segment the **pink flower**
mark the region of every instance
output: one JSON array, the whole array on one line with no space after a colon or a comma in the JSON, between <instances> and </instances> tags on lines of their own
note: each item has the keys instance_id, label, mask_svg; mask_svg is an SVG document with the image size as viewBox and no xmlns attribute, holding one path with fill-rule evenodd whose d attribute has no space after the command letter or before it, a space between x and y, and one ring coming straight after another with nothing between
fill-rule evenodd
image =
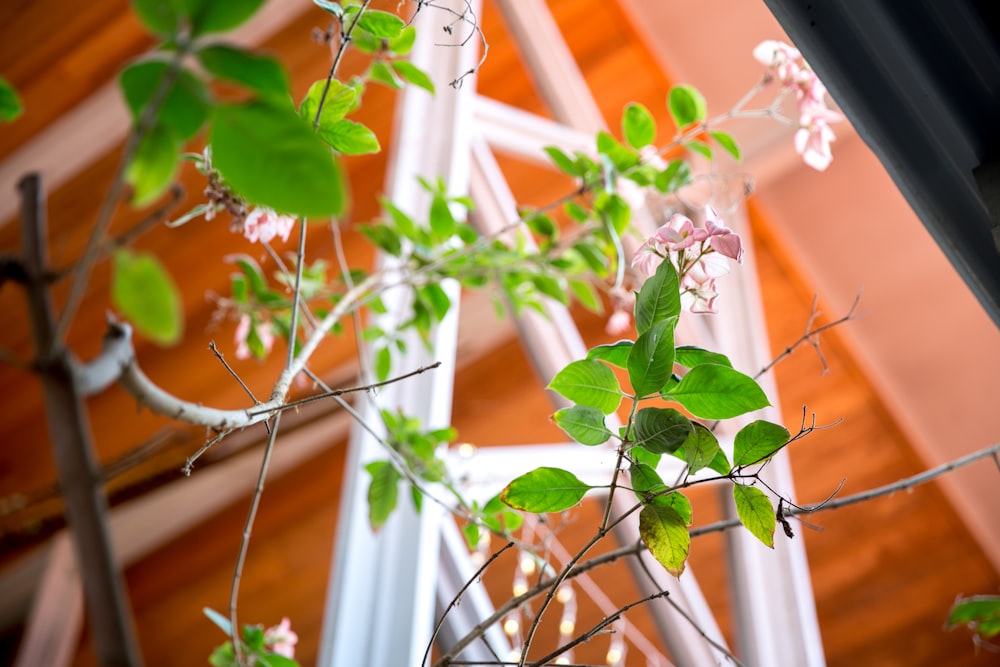
<instances>
[{"instance_id":1,"label":"pink flower","mask_svg":"<svg viewBox=\"0 0 1000 667\"><path fill-rule=\"evenodd\" d=\"M298 640L297 634L290 629L290 620L285 616L280 624L267 629L264 634L265 645L272 652L287 658L293 658L296 644Z\"/></svg>"},{"instance_id":2,"label":"pink flower","mask_svg":"<svg viewBox=\"0 0 1000 667\"><path fill-rule=\"evenodd\" d=\"M652 239L647 239L637 250L632 259L631 266L641 275L645 278L650 277L655 274L656 269L664 258L656 249Z\"/></svg>"},{"instance_id":3,"label":"pink flower","mask_svg":"<svg viewBox=\"0 0 1000 667\"><path fill-rule=\"evenodd\" d=\"M769 40L758 45L753 52L755 58L768 67L765 77L766 82L776 80L784 87L794 91L799 115L799 127L795 136L795 147L807 165L819 171L825 170L832 161L831 142L836 138L828 123L843 120L840 114L828 108L826 102L827 90L813 70L807 65L798 50L781 42Z\"/></svg>"},{"instance_id":4,"label":"pink flower","mask_svg":"<svg viewBox=\"0 0 1000 667\"><path fill-rule=\"evenodd\" d=\"M663 246L670 251L676 252L691 247L694 243L702 241L708 237L706 230L694 227L693 222L686 216L676 213L656 231L651 239Z\"/></svg>"},{"instance_id":5,"label":"pink flower","mask_svg":"<svg viewBox=\"0 0 1000 667\"><path fill-rule=\"evenodd\" d=\"M631 314L625 310L615 310L609 318L606 324L605 330L607 334L614 336L624 334L629 328L631 324Z\"/></svg>"},{"instance_id":6,"label":"pink flower","mask_svg":"<svg viewBox=\"0 0 1000 667\"><path fill-rule=\"evenodd\" d=\"M258 242L267 243L276 237L280 237L283 241L287 241L290 233L295 223L295 218L291 216L280 215L268 208L256 208L245 218L243 230L244 236L251 242Z\"/></svg>"},{"instance_id":7,"label":"pink flower","mask_svg":"<svg viewBox=\"0 0 1000 667\"><path fill-rule=\"evenodd\" d=\"M254 355L248 343L251 331L252 319L249 314L244 313L241 316L234 334L234 339L236 346L235 355L237 359L247 359ZM256 324L253 328L257 338L261 341L265 356L272 349L274 342L274 336L271 330L270 324L266 322L262 322Z\"/></svg>"},{"instance_id":8,"label":"pink flower","mask_svg":"<svg viewBox=\"0 0 1000 667\"><path fill-rule=\"evenodd\" d=\"M706 205L705 209L706 227L709 243L712 249L722 255L738 262L742 262L742 242L740 236L724 226L717 213L711 205Z\"/></svg>"}]
</instances>

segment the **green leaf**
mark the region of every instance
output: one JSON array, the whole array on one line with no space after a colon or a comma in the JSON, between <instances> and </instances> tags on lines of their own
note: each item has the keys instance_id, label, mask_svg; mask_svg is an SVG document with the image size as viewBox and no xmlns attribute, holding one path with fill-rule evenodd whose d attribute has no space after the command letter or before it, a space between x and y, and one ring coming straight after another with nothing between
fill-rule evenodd
<instances>
[{"instance_id":1,"label":"green leaf","mask_svg":"<svg viewBox=\"0 0 1000 667\"><path fill-rule=\"evenodd\" d=\"M633 462L646 464L654 469L658 466L663 455L655 453L637 446L634 446L629 449L629 457Z\"/></svg>"},{"instance_id":2,"label":"green leaf","mask_svg":"<svg viewBox=\"0 0 1000 667\"><path fill-rule=\"evenodd\" d=\"M636 413L633 426L632 443L654 453L671 454L683 445L691 433L692 427L690 420L675 409L650 407L641 409Z\"/></svg>"},{"instance_id":3,"label":"green leaf","mask_svg":"<svg viewBox=\"0 0 1000 667\"><path fill-rule=\"evenodd\" d=\"M208 72L219 78L238 83L253 91L265 96L271 96L283 101L290 97L288 74L280 62L273 57L252 53L243 49L223 44L213 44L198 50L197 55L199 60Z\"/></svg>"},{"instance_id":4,"label":"green leaf","mask_svg":"<svg viewBox=\"0 0 1000 667\"><path fill-rule=\"evenodd\" d=\"M159 261L151 254L135 254L125 249L120 249L114 254L111 293L113 303L136 328L153 341L161 345L172 345L179 341L183 330L183 315L179 293L176 286Z\"/></svg>"},{"instance_id":5,"label":"green leaf","mask_svg":"<svg viewBox=\"0 0 1000 667\"><path fill-rule=\"evenodd\" d=\"M381 149L378 139L374 132L363 124L346 119L341 119L328 126L321 126L319 133L321 138L332 148L339 153L346 155L356 155L378 153Z\"/></svg>"},{"instance_id":6,"label":"green leaf","mask_svg":"<svg viewBox=\"0 0 1000 667\"><path fill-rule=\"evenodd\" d=\"M726 132L718 131L712 131L708 134L725 150L737 160L741 160L741 152L738 145L733 137Z\"/></svg>"},{"instance_id":7,"label":"green leaf","mask_svg":"<svg viewBox=\"0 0 1000 667\"><path fill-rule=\"evenodd\" d=\"M206 87L196 76L186 69L180 69L168 90L156 115L158 122L176 131L183 140L195 135L202 127L209 115L209 93ZM151 102L167 76L170 65L160 56L134 62L122 71L119 79L125 100L131 112L134 122L138 122L147 106Z\"/></svg>"},{"instance_id":8,"label":"green leaf","mask_svg":"<svg viewBox=\"0 0 1000 667\"><path fill-rule=\"evenodd\" d=\"M402 476L396 469L390 461L375 461L366 465L365 469L371 476L367 497L369 505L369 522L373 531L377 531L382 527L397 505L398 495L398 483Z\"/></svg>"},{"instance_id":9,"label":"green leaf","mask_svg":"<svg viewBox=\"0 0 1000 667\"><path fill-rule=\"evenodd\" d=\"M411 84L421 88L432 94L435 94L435 87L433 82L425 72L408 61L392 61L391 66L396 73L406 81Z\"/></svg>"},{"instance_id":10,"label":"green leaf","mask_svg":"<svg viewBox=\"0 0 1000 667\"><path fill-rule=\"evenodd\" d=\"M684 376L679 384L670 391L668 397L682 405L695 416L707 419L726 419L741 415L770 405L762 389L753 379L729 367L715 364L703 364L693 368Z\"/></svg>"},{"instance_id":11,"label":"green leaf","mask_svg":"<svg viewBox=\"0 0 1000 667\"><path fill-rule=\"evenodd\" d=\"M429 222L432 233L435 239L440 242L448 239L454 234L456 226L456 221L450 209L447 199L443 196L439 195L435 195L432 200L429 215Z\"/></svg>"},{"instance_id":12,"label":"green leaf","mask_svg":"<svg viewBox=\"0 0 1000 667\"><path fill-rule=\"evenodd\" d=\"M616 410L620 402L622 395L613 371L607 366L599 362L590 360L579 360L570 363L557 374L547 387L575 403L596 408L606 415Z\"/></svg>"},{"instance_id":13,"label":"green leaf","mask_svg":"<svg viewBox=\"0 0 1000 667\"><path fill-rule=\"evenodd\" d=\"M227 636L232 637L232 625L229 618L226 617L213 609L204 606L203 611L204 615L221 629Z\"/></svg>"},{"instance_id":14,"label":"green leaf","mask_svg":"<svg viewBox=\"0 0 1000 667\"><path fill-rule=\"evenodd\" d=\"M684 518L672 507L656 505L646 505L640 513L639 530L640 536L652 554L673 576L678 577L683 573L690 546L690 538Z\"/></svg>"},{"instance_id":15,"label":"green leaf","mask_svg":"<svg viewBox=\"0 0 1000 667\"><path fill-rule=\"evenodd\" d=\"M578 177L582 175L579 165L561 150L554 146L548 146L543 149L557 167L561 171L570 176Z\"/></svg>"},{"instance_id":16,"label":"green leaf","mask_svg":"<svg viewBox=\"0 0 1000 667\"><path fill-rule=\"evenodd\" d=\"M674 322L670 319L658 322L638 337L629 354L627 361L627 370L636 398L658 393L667 383L672 374L674 359Z\"/></svg>"},{"instance_id":17,"label":"green leaf","mask_svg":"<svg viewBox=\"0 0 1000 667\"><path fill-rule=\"evenodd\" d=\"M692 473L712 465L720 453L725 457L714 434L706 427L698 423L692 423L693 429L681 448L684 453L684 459L687 463ZM728 465L725 472L729 470Z\"/></svg>"},{"instance_id":18,"label":"green leaf","mask_svg":"<svg viewBox=\"0 0 1000 667\"><path fill-rule=\"evenodd\" d=\"M655 140L656 130L656 122L646 107L638 103L631 103L626 106L622 120L623 135L628 143L636 150L650 144Z\"/></svg>"},{"instance_id":19,"label":"green leaf","mask_svg":"<svg viewBox=\"0 0 1000 667\"><path fill-rule=\"evenodd\" d=\"M701 155L707 159L713 159L713 152L710 146L709 146L703 142L696 140L690 140L683 145L687 148Z\"/></svg>"},{"instance_id":20,"label":"green leaf","mask_svg":"<svg viewBox=\"0 0 1000 667\"><path fill-rule=\"evenodd\" d=\"M631 217L631 209L626 201L619 194L610 194L603 192L595 198L594 210L602 215L602 216L615 232L619 235L623 234L627 230Z\"/></svg>"},{"instance_id":21,"label":"green leaf","mask_svg":"<svg viewBox=\"0 0 1000 667\"><path fill-rule=\"evenodd\" d=\"M656 174L654 181L654 185L659 192L663 193L671 193L691 182L690 166L684 160L675 160L670 162L666 168Z\"/></svg>"},{"instance_id":22,"label":"green leaf","mask_svg":"<svg viewBox=\"0 0 1000 667\"><path fill-rule=\"evenodd\" d=\"M391 349L387 346L378 349L375 355L375 365L374 369L376 378L379 382L383 382L387 380L391 371L392 360L391 357Z\"/></svg>"},{"instance_id":23,"label":"green leaf","mask_svg":"<svg viewBox=\"0 0 1000 667\"><path fill-rule=\"evenodd\" d=\"M329 13L338 18L338 19L342 17L345 12L339 3L328 0L313 0L314 4Z\"/></svg>"},{"instance_id":24,"label":"green leaf","mask_svg":"<svg viewBox=\"0 0 1000 667\"><path fill-rule=\"evenodd\" d=\"M399 37L405 25L403 19L396 15L388 12L377 10L368 9L363 11L358 21L358 26L370 33L377 38L390 40Z\"/></svg>"},{"instance_id":25,"label":"green leaf","mask_svg":"<svg viewBox=\"0 0 1000 667\"><path fill-rule=\"evenodd\" d=\"M595 289L591 283L587 281L570 279L568 283L570 289L577 300L588 310L594 313L599 314L603 312L603 307L599 297Z\"/></svg>"},{"instance_id":26,"label":"green leaf","mask_svg":"<svg viewBox=\"0 0 1000 667\"><path fill-rule=\"evenodd\" d=\"M1000 633L1000 596L994 595L978 595L957 600L949 613L947 624L949 628L958 625L967 625L975 632L988 639Z\"/></svg>"},{"instance_id":27,"label":"green leaf","mask_svg":"<svg viewBox=\"0 0 1000 667\"><path fill-rule=\"evenodd\" d=\"M676 363L689 369L702 364L714 364L732 367L730 360L723 354L712 352L696 346L678 346L676 349Z\"/></svg>"},{"instance_id":28,"label":"green leaf","mask_svg":"<svg viewBox=\"0 0 1000 667\"><path fill-rule=\"evenodd\" d=\"M232 643L228 641L223 644L215 648L209 658L209 664L213 667L240 667L239 663L236 659Z\"/></svg>"},{"instance_id":29,"label":"green leaf","mask_svg":"<svg viewBox=\"0 0 1000 667\"><path fill-rule=\"evenodd\" d=\"M736 467L747 466L761 462L771 457L788 443L791 434L783 426L759 419L747 425L738 432L734 440L733 461Z\"/></svg>"},{"instance_id":30,"label":"green leaf","mask_svg":"<svg viewBox=\"0 0 1000 667\"><path fill-rule=\"evenodd\" d=\"M146 28L155 33L167 36L172 35L177 25L178 15L176 0L132 0L131 4L133 9Z\"/></svg>"},{"instance_id":31,"label":"green leaf","mask_svg":"<svg viewBox=\"0 0 1000 667\"><path fill-rule=\"evenodd\" d=\"M231 187L252 203L269 207L280 213L293 214L303 217L323 217L341 214L346 200L343 174L328 148L291 109L259 101L241 104L224 104L217 107L211 135L213 164Z\"/></svg>"},{"instance_id":32,"label":"green leaf","mask_svg":"<svg viewBox=\"0 0 1000 667\"><path fill-rule=\"evenodd\" d=\"M390 40L388 46L390 52L398 56L406 55L411 51L415 41L416 35L416 29L412 26L407 26L402 30L398 36Z\"/></svg>"},{"instance_id":33,"label":"green leaf","mask_svg":"<svg viewBox=\"0 0 1000 667\"><path fill-rule=\"evenodd\" d=\"M675 269L670 261L663 261L657 268L655 274L643 284L636 299L635 312L635 320L637 332L641 335L650 329L654 324L679 316L681 310L679 284L679 280Z\"/></svg>"},{"instance_id":34,"label":"green leaf","mask_svg":"<svg viewBox=\"0 0 1000 667\"><path fill-rule=\"evenodd\" d=\"M607 441L613 435L605 426L604 419L605 415L599 410L590 406L577 405L567 408L560 409L553 415L553 419L560 428L576 441L586 445L600 445Z\"/></svg>"},{"instance_id":35,"label":"green leaf","mask_svg":"<svg viewBox=\"0 0 1000 667\"><path fill-rule=\"evenodd\" d=\"M299 107L299 115L312 127L322 99L323 103L319 121L319 127L329 127L344 117L354 106L357 95L356 89L335 79L330 79L328 90L326 78L313 83ZM326 93L324 98L324 89Z\"/></svg>"},{"instance_id":36,"label":"green leaf","mask_svg":"<svg viewBox=\"0 0 1000 667\"><path fill-rule=\"evenodd\" d=\"M690 500L680 492L675 491L663 497L665 502L663 504L675 510L681 517L684 521L686 526L690 526L693 521L693 509Z\"/></svg>"},{"instance_id":37,"label":"green leaf","mask_svg":"<svg viewBox=\"0 0 1000 667\"><path fill-rule=\"evenodd\" d=\"M382 60L372 63L368 75L370 79L396 90L403 88L403 82L392 67Z\"/></svg>"},{"instance_id":38,"label":"green leaf","mask_svg":"<svg viewBox=\"0 0 1000 667\"><path fill-rule=\"evenodd\" d=\"M142 207L157 199L166 189L173 180L177 168L182 146L181 142L173 130L157 124L143 135L125 172L125 179L133 188L132 202L135 206Z\"/></svg>"},{"instance_id":39,"label":"green leaf","mask_svg":"<svg viewBox=\"0 0 1000 667\"><path fill-rule=\"evenodd\" d=\"M501 493L501 500L509 506L524 511L535 513L559 512L571 508L580 502L587 491L593 487L585 484L570 472L559 468L547 467L540 467L515 479L507 485Z\"/></svg>"},{"instance_id":40,"label":"green leaf","mask_svg":"<svg viewBox=\"0 0 1000 667\"><path fill-rule=\"evenodd\" d=\"M705 120L707 111L705 99L697 89L689 85L679 85L671 88L668 97L668 109L677 127L681 129L691 124Z\"/></svg>"},{"instance_id":41,"label":"green leaf","mask_svg":"<svg viewBox=\"0 0 1000 667\"><path fill-rule=\"evenodd\" d=\"M755 487L739 484L734 484L733 491L737 515L741 523L756 537L769 548L773 548L773 538L776 525L776 517L770 501L764 492Z\"/></svg>"},{"instance_id":42,"label":"green leaf","mask_svg":"<svg viewBox=\"0 0 1000 667\"><path fill-rule=\"evenodd\" d=\"M197 36L209 33L228 31L244 23L264 4L265 0L226 0L222 2L215 0L181 0L188 3L190 10L192 36Z\"/></svg>"},{"instance_id":43,"label":"green leaf","mask_svg":"<svg viewBox=\"0 0 1000 667\"><path fill-rule=\"evenodd\" d=\"M0 77L0 122L11 122L18 118L23 112L23 105L19 96L13 87L2 77Z\"/></svg>"},{"instance_id":44,"label":"green leaf","mask_svg":"<svg viewBox=\"0 0 1000 667\"><path fill-rule=\"evenodd\" d=\"M632 489L638 500L644 504L651 504L664 505L668 504L666 498L669 488L652 466L644 463L633 463L629 469Z\"/></svg>"},{"instance_id":45,"label":"green leaf","mask_svg":"<svg viewBox=\"0 0 1000 667\"><path fill-rule=\"evenodd\" d=\"M523 216L525 224L536 234L547 239L552 239L556 237L558 229L551 217L545 214L536 213Z\"/></svg>"},{"instance_id":46,"label":"green leaf","mask_svg":"<svg viewBox=\"0 0 1000 667\"><path fill-rule=\"evenodd\" d=\"M590 349L587 355L587 359L604 361L614 366L625 369L633 345L633 341L627 340L622 340L611 344L600 345Z\"/></svg>"}]
</instances>

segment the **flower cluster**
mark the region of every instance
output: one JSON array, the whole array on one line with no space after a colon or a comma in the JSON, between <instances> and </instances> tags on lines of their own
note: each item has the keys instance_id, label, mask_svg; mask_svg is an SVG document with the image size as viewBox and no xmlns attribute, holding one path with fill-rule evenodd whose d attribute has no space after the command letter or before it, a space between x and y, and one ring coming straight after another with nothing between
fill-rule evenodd
<instances>
[{"instance_id":1,"label":"flower cluster","mask_svg":"<svg viewBox=\"0 0 1000 667\"><path fill-rule=\"evenodd\" d=\"M281 215L270 209L260 207L255 209L246 216L243 226L243 235L251 242L267 243L279 236L283 241L287 241L295 222L294 216Z\"/></svg>"},{"instance_id":2,"label":"flower cluster","mask_svg":"<svg viewBox=\"0 0 1000 667\"><path fill-rule=\"evenodd\" d=\"M298 639L297 634L291 630L289 618L284 617L279 625L268 628L264 633L264 637L265 647L273 653L288 658L293 658L295 649Z\"/></svg>"},{"instance_id":3,"label":"flower cluster","mask_svg":"<svg viewBox=\"0 0 1000 667\"><path fill-rule=\"evenodd\" d=\"M729 273L729 260L741 261L743 249L740 236L725 226L712 206L707 204L704 211L705 227L696 227L691 219L681 214L673 214L668 221L641 245L632 260L632 267L645 277L653 275L658 265L665 260L673 262L680 280L682 305L695 313L714 313L717 295L716 279Z\"/></svg>"},{"instance_id":4,"label":"flower cluster","mask_svg":"<svg viewBox=\"0 0 1000 667\"><path fill-rule=\"evenodd\" d=\"M768 68L764 82L777 81L780 85L794 92L799 115L799 128L795 136L796 149L806 164L820 171L826 170L832 160L830 144L836 138L828 124L842 120L842 116L826 106L826 89L815 73L805 62L798 50L783 42L768 40L758 45L753 52L754 57Z\"/></svg>"}]
</instances>

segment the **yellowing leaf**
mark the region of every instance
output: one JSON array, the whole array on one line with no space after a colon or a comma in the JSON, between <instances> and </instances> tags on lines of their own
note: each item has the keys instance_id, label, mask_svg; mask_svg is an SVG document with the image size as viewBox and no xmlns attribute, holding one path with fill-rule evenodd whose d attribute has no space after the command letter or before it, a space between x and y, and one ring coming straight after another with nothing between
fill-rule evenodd
<instances>
[{"instance_id":1,"label":"yellowing leaf","mask_svg":"<svg viewBox=\"0 0 1000 667\"><path fill-rule=\"evenodd\" d=\"M640 513L639 530L641 538L652 554L673 576L678 577L683 573L690 546L690 538L684 518L672 507L661 505L647 505Z\"/></svg>"}]
</instances>

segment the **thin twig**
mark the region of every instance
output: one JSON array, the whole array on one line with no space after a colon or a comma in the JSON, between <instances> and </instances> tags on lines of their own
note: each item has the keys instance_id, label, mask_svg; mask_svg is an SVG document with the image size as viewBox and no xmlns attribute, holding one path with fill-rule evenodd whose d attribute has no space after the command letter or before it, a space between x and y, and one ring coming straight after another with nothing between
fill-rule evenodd
<instances>
[{"instance_id":1,"label":"thin twig","mask_svg":"<svg viewBox=\"0 0 1000 667\"><path fill-rule=\"evenodd\" d=\"M250 389L243 380L232 368L226 361L223 355L219 350L213 339L209 344L209 348L215 355L218 360L222 363L224 367L230 374L240 385L255 404L260 404L260 402L254 395Z\"/></svg>"},{"instance_id":2,"label":"thin twig","mask_svg":"<svg viewBox=\"0 0 1000 667\"><path fill-rule=\"evenodd\" d=\"M801 345L808 342L812 345L819 355L824 367L824 374L827 370L825 359L819 349L818 344L813 338L817 335L847 322L857 317L855 313L860 303L862 293L860 290L846 314L834 321L815 328L811 328L818 313L815 300L811 310L810 317L807 323L805 333L755 374L753 379L758 379L781 361L791 355L794 350Z\"/></svg>"},{"instance_id":3,"label":"thin twig","mask_svg":"<svg viewBox=\"0 0 1000 667\"><path fill-rule=\"evenodd\" d=\"M420 664L421 667L425 665L434 642L448 614L458 603L465 591L476 581L480 578L482 574L498 557L509 549L514 546L515 542L511 541L500 549L493 553L489 559L473 574L452 599L442 614L433 631Z\"/></svg>"},{"instance_id":4,"label":"thin twig","mask_svg":"<svg viewBox=\"0 0 1000 667\"><path fill-rule=\"evenodd\" d=\"M607 627L616 621L625 613L631 609L659 598L669 598L669 591L659 591L641 599L625 605L603 619L586 632L573 639L539 660L531 663L531 667L541 667L581 643L588 641Z\"/></svg>"},{"instance_id":5,"label":"thin twig","mask_svg":"<svg viewBox=\"0 0 1000 667\"><path fill-rule=\"evenodd\" d=\"M818 504L791 508L785 515L796 515L836 509L888 495L923 484L940 476L986 457L996 457L1000 449L1000 443L998 443L928 470L896 482L838 499L831 500ZM723 531L741 525L737 518L718 522L690 530L690 535L694 537L710 533Z\"/></svg>"}]
</instances>

